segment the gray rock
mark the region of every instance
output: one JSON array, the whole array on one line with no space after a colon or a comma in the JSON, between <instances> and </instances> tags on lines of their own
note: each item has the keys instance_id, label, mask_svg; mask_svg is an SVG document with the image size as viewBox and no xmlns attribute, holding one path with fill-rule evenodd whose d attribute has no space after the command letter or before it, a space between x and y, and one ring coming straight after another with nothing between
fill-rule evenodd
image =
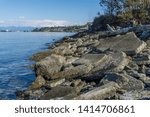
<instances>
[{"instance_id":1,"label":"gray rock","mask_svg":"<svg viewBox=\"0 0 150 117\"><path fill-rule=\"evenodd\" d=\"M109 62L111 63L110 66L110 70L108 71L117 72L121 72L125 67L126 66L128 65L129 61L129 60L126 55L125 53L121 52L116 52L111 55L112 56L112 60Z\"/></svg>"},{"instance_id":2,"label":"gray rock","mask_svg":"<svg viewBox=\"0 0 150 117\"><path fill-rule=\"evenodd\" d=\"M150 36L150 31L148 30L144 30L140 36L141 39L143 40L147 40Z\"/></svg>"},{"instance_id":3,"label":"gray rock","mask_svg":"<svg viewBox=\"0 0 150 117\"><path fill-rule=\"evenodd\" d=\"M79 59L73 62L72 64L76 66L79 65L96 65L100 63L105 59L107 59L107 55L103 54L87 54L83 56Z\"/></svg>"},{"instance_id":4,"label":"gray rock","mask_svg":"<svg viewBox=\"0 0 150 117\"><path fill-rule=\"evenodd\" d=\"M69 44L71 43L64 43L59 46L54 48L51 52L52 54L63 55L72 55L76 50L75 46L74 48Z\"/></svg>"},{"instance_id":5,"label":"gray rock","mask_svg":"<svg viewBox=\"0 0 150 117\"><path fill-rule=\"evenodd\" d=\"M134 55L133 61L137 63L139 65L149 65L150 63L150 57L149 53L142 53L140 54L139 54L135 56Z\"/></svg>"},{"instance_id":6,"label":"gray rock","mask_svg":"<svg viewBox=\"0 0 150 117\"><path fill-rule=\"evenodd\" d=\"M39 98L42 100L49 100L54 98L63 97L73 93L75 93L75 91L73 87L67 86L59 86L55 87L50 90L41 97Z\"/></svg>"},{"instance_id":7,"label":"gray rock","mask_svg":"<svg viewBox=\"0 0 150 117\"><path fill-rule=\"evenodd\" d=\"M129 61L129 60L126 55L125 53L121 52L114 52L114 53L107 55L107 58L103 60L100 64L97 64L94 69L92 69L93 72L97 71L101 71L100 70L104 72L121 72L125 67L126 66L128 65Z\"/></svg>"},{"instance_id":8,"label":"gray rock","mask_svg":"<svg viewBox=\"0 0 150 117\"><path fill-rule=\"evenodd\" d=\"M57 80L47 81L46 83L46 87L51 88L55 87L63 83L64 81L65 83L65 79L55 79Z\"/></svg>"},{"instance_id":9,"label":"gray rock","mask_svg":"<svg viewBox=\"0 0 150 117\"><path fill-rule=\"evenodd\" d=\"M131 91L134 90L138 90L136 91L140 90L144 90L144 86L143 82L132 77L128 75L124 74L113 73L110 73L106 74L106 76L101 80L100 84L106 84L113 81L114 82L118 84L123 90Z\"/></svg>"},{"instance_id":10,"label":"gray rock","mask_svg":"<svg viewBox=\"0 0 150 117\"><path fill-rule=\"evenodd\" d=\"M150 79L145 80L144 82L146 86L146 87L150 87Z\"/></svg>"},{"instance_id":11,"label":"gray rock","mask_svg":"<svg viewBox=\"0 0 150 117\"><path fill-rule=\"evenodd\" d=\"M86 93L82 94L79 96L73 99L78 100L104 100L104 99L113 97L116 93L116 91L120 88L116 83L112 82L109 83L100 87L94 89Z\"/></svg>"},{"instance_id":12,"label":"gray rock","mask_svg":"<svg viewBox=\"0 0 150 117\"><path fill-rule=\"evenodd\" d=\"M142 54L138 55L136 57L135 56L133 60L139 65L148 64L150 63L150 55L145 53L146 54Z\"/></svg>"},{"instance_id":13,"label":"gray rock","mask_svg":"<svg viewBox=\"0 0 150 117\"><path fill-rule=\"evenodd\" d=\"M138 71L139 70L139 66L135 63L136 62L130 61L128 65L125 67L129 70L133 70Z\"/></svg>"},{"instance_id":14,"label":"gray rock","mask_svg":"<svg viewBox=\"0 0 150 117\"><path fill-rule=\"evenodd\" d=\"M126 33L128 34L119 36L106 39L101 39L99 45L97 47L98 50L103 51L101 50L106 50L110 48L111 50L118 51L122 51L129 55L134 55L141 52L146 46L146 43L137 38L135 34L133 33Z\"/></svg>"},{"instance_id":15,"label":"gray rock","mask_svg":"<svg viewBox=\"0 0 150 117\"><path fill-rule=\"evenodd\" d=\"M127 92L122 95L119 95L119 99L122 100L145 100L150 99L150 91L146 90L142 91L131 91Z\"/></svg>"},{"instance_id":16,"label":"gray rock","mask_svg":"<svg viewBox=\"0 0 150 117\"><path fill-rule=\"evenodd\" d=\"M107 73L104 78L100 81L100 85L102 85L106 84L110 82L114 82L117 83L121 88L123 84L127 84L129 81L128 77L125 76L121 74L110 72L111 73Z\"/></svg>"},{"instance_id":17,"label":"gray rock","mask_svg":"<svg viewBox=\"0 0 150 117\"><path fill-rule=\"evenodd\" d=\"M77 80L72 81L71 86L73 87L77 87L79 83L80 84L82 82L81 79L77 79Z\"/></svg>"},{"instance_id":18,"label":"gray rock","mask_svg":"<svg viewBox=\"0 0 150 117\"><path fill-rule=\"evenodd\" d=\"M122 86L124 90L131 91L135 91L133 90L140 91L144 90L144 86L145 87L143 82L141 80L137 80L137 79L128 75L125 75L125 78L126 76L129 80L130 81L126 84L125 82L123 86Z\"/></svg>"},{"instance_id":19,"label":"gray rock","mask_svg":"<svg viewBox=\"0 0 150 117\"><path fill-rule=\"evenodd\" d=\"M127 74L133 77L138 79L145 78L147 76L145 74L139 73L136 71L132 70L129 70L128 69Z\"/></svg>"},{"instance_id":20,"label":"gray rock","mask_svg":"<svg viewBox=\"0 0 150 117\"><path fill-rule=\"evenodd\" d=\"M150 69L148 68L146 69L145 70L145 74L148 76L150 76Z\"/></svg>"},{"instance_id":21,"label":"gray rock","mask_svg":"<svg viewBox=\"0 0 150 117\"><path fill-rule=\"evenodd\" d=\"M146 42L148 47L150 47L150 40L149 38Z\"/></svg>"},{"instance_id":22,"label":"gray rock","mask_svg":"<svg viewBox=\"0 0 150 117\"><path fill-rule=\"evenodd\" d=\"M29 88L29 90L33 90L41 88L44 84L45 86L46 81L45 80L42 76L38 76L36 79Z\"/></svg>"},{"instance_id":23,"label":"gray rock","mask_svg":"<svg viewBox=\"0 0 150 117\"><path fill-rule=\"evenodd\" d=\"M59 72L61 70L62 66L66 61L66 58L62 56L56 55L52 55L48 57L47 57L44 59L40 61L35 64L35 71L37 75L40 75L47 79L50 79L53 74Z\"/></svg>"},{"instance_id":24,"label":"gray rock","mask_svg":"<svg viewBox=\"0 0 150 117\"><path fill-rule=\"evenodd\" d=\"M68 68L67 70L61 71L56 73L51 76L51 79L61 79L59 78L71 79L75 78L80 77L88 73L89 73L89 71L94 67L90 65L86 66L87 65L78 65L80 66L72 67L70 69Z\"/></svg>"}]
</instances>

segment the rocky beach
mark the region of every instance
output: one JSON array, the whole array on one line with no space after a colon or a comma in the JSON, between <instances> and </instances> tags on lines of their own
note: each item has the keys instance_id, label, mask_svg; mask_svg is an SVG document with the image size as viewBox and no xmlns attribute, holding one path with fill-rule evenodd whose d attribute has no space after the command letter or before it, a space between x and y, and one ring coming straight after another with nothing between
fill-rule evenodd
<instances>
[{"instance_id":1,"label":"rocky beach","mask_svg":"<svg viewBox=\"0 0 150 117\"><path fill-rule=\"evenodd\" d=\"M37 61L32 67L35 72L36 76L36 80L32 84L27 90L17 92L18 99L22 99L31 100L35 99L38 100L139 100L150 99L150 25L144 25L135 27L125 28L114 31L88 31L80 32L72 36L68 37L64 37L62 40L50 45L48 50L43 52L39 52L31 57L32 60Z\"/></svg>"}]
</instances>

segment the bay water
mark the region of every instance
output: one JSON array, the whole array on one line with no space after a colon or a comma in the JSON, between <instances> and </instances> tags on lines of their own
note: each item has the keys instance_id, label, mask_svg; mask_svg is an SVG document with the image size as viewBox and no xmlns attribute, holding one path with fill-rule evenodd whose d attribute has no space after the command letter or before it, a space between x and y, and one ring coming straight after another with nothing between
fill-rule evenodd
<instances>
[{"instance_id":1,"label":"bay water","mask_svg":"<svg viewBox=\"0 0 150 117\"><path fill-rule=\"evenodd\" d=\"M33 71L29 68L30 65L34 63L34 62L29 60L30 57L34 54L40 51L46 50L47 48L46 44L49 43L54 43L54 38L55 40L56 41L62 39L62 37L71 35L74 33L59 33L41 32L0 32L0 99L5 99L3 100L10 99L8 100L15 99L16 99L16 95L15 92L19 90L23 90L27 88L34 80L35 79L35 75Z\"/></svg>"}]
</instances>

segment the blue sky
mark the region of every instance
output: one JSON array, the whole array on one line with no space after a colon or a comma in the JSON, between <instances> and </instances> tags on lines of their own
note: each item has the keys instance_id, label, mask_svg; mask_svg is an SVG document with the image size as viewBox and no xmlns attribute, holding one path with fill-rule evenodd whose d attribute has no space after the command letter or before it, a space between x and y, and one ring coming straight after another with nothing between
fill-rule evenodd
<instances>
[{"instance_id":1,"label":"blue sky","mask_svg":"<svg viewBox=\"0 0 150 117\"><path fill-rule=\"evenodd\" d=\"M92 21L93 19L101 9L100 8L99 4L99 0L0 0L0 26L4 25L8 25L8 26L12 25L16 25L20 26L25 25L38 26L55 25L59 25L78 24L83 24L89 21Z\"/></svg>"}]
</instances>

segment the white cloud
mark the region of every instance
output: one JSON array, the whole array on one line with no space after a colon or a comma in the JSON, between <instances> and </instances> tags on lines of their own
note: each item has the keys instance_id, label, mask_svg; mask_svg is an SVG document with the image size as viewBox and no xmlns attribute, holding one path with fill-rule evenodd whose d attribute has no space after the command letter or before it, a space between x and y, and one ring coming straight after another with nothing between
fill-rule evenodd
<instances>
[{"instance_id":1,"label":"white cloud","mask_svg":"<svg viewBox=\"0 0 150 117\"><path fill-rule=\"evenodd\" d=\"M12 20L6 21L0 21L0 26L25 26L40 27L45 27L60 26L65 26L71 24L69 22L62 20L50 20L47 19L43 20L22 20L16 21Z\"/></svg>"},{"instance_id":2,"label":"white cloud","mask_svg":"<svg viewBox=\"0 0 150 117\"><path fill-rule=\"evenodd\" d=\"M27 17L23 16L20 16L17 18L21 19L25 19Z\"/></svg>"}]
</instances>

